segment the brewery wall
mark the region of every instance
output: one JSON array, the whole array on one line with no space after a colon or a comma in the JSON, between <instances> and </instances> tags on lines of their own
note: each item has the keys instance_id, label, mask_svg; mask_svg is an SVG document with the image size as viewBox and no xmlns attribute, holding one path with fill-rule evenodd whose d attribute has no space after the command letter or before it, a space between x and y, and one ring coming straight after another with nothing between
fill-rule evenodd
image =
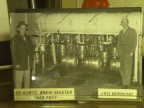
<instances>
[{"instance_id":1,"label":"brewery wall","mask_svg":"<svg viewBox=\"0 0 144 108\"><path fill-rule=\"evenodd\" d=\"M121 18L128 15L129 23L130 27L131 27L137 30L138 34L141 34L140 21L140 14L134 13L116 14L117 13L113 14L99 13L87 14L66 14L66 13L59 16L59 14L53 14L49 15L43 14L32 14L28 13L28 14L14 14L16 15L12 18L16 18L18 20L14 20L14 24L16 28L16 23L17 25L18 21L23 20L28 23L29 27L29 33L32 33L35 29L36 31L37 27L36 23L38 23L42 22L42 27L38 29L45 29L52 32L55 32L59 30L61 32L66 32L89 33L111 33L118 34L122 27L120 24L121 22ZM62 18L65 18L63 17L67 16L64 21ZM93 19L91 19L95 16L97 16ZM12 33L15 34L15 33L16 32ZM23 16L25 15L25 17Z\"/></svg>"},{"instance_id":2,"label":"brewery wall","mask_svg":"<svg viewBox=\"0 0 144 108\"><path fill-rule=\"evenodd\" d=\"M129 25L137 30L138 34L139 33L141 32L140 23L140 14L134 13L135 14L127 13L115 13L111 14L107 13L86 13L88 14L84 13L79 14L75 13L71 14L69 13L65 13L60 15L58 14L44 15L44 14L38 17L38 23L42 22L43 23L42 27L39 29L46 29L53 32L54 30L54 32L58 30L61 32L74 32L81 33L79 32L88 33L119 33L119 32L122 28L120 24L121 20L121 19L123 16L127 16L129 20ZM47 24L44 25L44 23L45 23ZM64 20L62 19L65 18Z\"/></svg>"}]
</instances>

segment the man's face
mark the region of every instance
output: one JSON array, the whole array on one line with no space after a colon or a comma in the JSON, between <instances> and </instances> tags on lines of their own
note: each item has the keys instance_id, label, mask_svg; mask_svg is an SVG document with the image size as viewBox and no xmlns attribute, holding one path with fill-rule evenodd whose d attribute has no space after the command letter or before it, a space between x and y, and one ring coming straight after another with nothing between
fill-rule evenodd
<instances>
[{"instance_id":1,"label":"man's face","mask_svg":"<svg viewBox=\"0 0 144 108\"><path fill-rule=\"evenodd\" d=\"M121 22L121 26L122 25L124 29L128 27L128 20L124 20Z\"/></svg>"},{"instance_id":2,"label":"man's face","mask_svg":"<svg viewBox=\"0 0 144 108\"><path fill-rule=\"evenodd\" d=\"M27 29L25 25L23 25L18 28L18 29L21 35L24 35L26 33L26 29Z\"/></svg>"}]
</instances>

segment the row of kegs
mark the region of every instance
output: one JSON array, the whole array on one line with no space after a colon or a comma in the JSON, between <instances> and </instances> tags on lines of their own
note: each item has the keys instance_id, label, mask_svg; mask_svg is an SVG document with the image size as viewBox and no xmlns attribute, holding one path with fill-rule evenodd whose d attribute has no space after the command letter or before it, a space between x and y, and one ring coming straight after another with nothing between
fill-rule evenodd
<instances>
[{"instance_id":1,"label":"row of kegs","mask_svg":"<svg viewBox=\"0 0 144 108\"><path fill-rule=\"evenodd\" d=\"M88 57L84 59L82 65L86 68L96 70L98 70L102 68L102 60L100 58L96 57ZM79 63L79 59L75 56L71 56L68 55L64 56L61 58L61 64L66 67L71 67L76 68L77 67ZM120 60L117 58L112 58L110 61L110 70L114 71L118 71L120 67Z\"/></svg>"}]
</instances>

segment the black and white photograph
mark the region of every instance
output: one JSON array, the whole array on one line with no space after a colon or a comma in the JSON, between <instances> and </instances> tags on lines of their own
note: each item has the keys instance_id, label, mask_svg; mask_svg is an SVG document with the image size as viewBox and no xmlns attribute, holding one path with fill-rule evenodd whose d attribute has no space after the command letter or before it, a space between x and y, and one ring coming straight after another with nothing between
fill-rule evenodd
<instances>
[{"instance_id":1,"label":"black and white photograph","mask_svg":"<svg viewBox=\"0 0 144 108\"><path fill-rule=\"evenodd\" d=\"M65 88L74 88L74 100L82 101L86 101L119 100L123 100L140 101L142 98L142 71L141 67L142 63L141 51L142 27L142 16L140 8L110 8L108 9L63 9L46 11L23 11L14 12L10 14L11 20L11 48L13 67L14 89L17 90L33 89L42 90L42 88L46 89L56 88L54 89Z\"/></svg>"}]
</instances>

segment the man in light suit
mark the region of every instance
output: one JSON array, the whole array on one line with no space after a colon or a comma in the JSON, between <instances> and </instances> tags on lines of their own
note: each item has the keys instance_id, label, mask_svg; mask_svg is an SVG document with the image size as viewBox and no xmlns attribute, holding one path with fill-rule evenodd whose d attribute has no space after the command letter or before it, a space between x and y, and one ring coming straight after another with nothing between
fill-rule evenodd
<instances>
[{"instance_id":1,"label":"man in light suit","mask_svg":"<svg viewBox=\"0 0 144 108\"><path fill-rule=\"evenodd\" d=\"M30 88L30 76L31 76L30 72L32 68L33 60L34 49L33 46L30 36L26 34L27 30L27 26L29 26L22 21L21 20L18 24L17 29L17 33L16 35L12 37L11 41L11 45L12 59L14 68L15 84L15 88Z\"/></svg>"},{"instance_id":2,"label":"man in light suit","mask_svg":"<svg viewBox=\"0 0 144 108\"><path fill-rule=\"evenodd\" d=\"M137 35L136 30L130 27L129 26L129 22L128 18L124 16L121 20L121 24L123 28L120 32L118 37L117 44L117 49L118 55L120 59L120 72L122 79L123 87L121 88L128 88L131 84L132 75L133 71L133 63L134 57L137 41Z\"/></svg>"}]
</instances>

